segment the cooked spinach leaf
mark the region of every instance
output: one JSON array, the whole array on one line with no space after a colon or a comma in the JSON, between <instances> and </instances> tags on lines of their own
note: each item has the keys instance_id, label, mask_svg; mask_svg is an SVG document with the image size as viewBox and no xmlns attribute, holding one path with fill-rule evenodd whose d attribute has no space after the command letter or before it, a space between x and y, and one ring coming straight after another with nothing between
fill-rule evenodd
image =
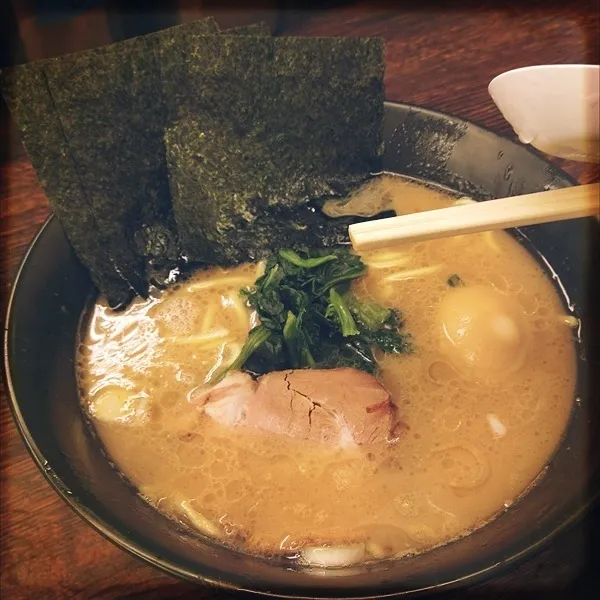
<instances>
[{"instance_id":1,"label":"cooked spinach leaf","mask_svg":"<svg viewBox=\"0 0 600 600\"><path fill-rule=\"evenodd\" d=\"M464 285L464 283L458 274L452 274L447 280L447 284L451 287L456 287Z\"/></svg>"},{"instance_id":2,"label":"cooked spinach leaf","mask_svg":"<svg viewBox=\"0 0 600 600\"><path fill-rule=\"evenodd\" d=\"M316 267L336 259L336 255L328 255L310 259L306 258L303 258L294 251L290 249L282 249L279 253L280 257L286 260L296 266L302 268L311 268Z\"/></svg>"},{"instance_id":3,"label":"cooked spinach leaf","mask_svg":"<svg viewBox=\"0 0 600 600\"><path fill-rule=\"evenodd\" d=\"M257 311L261 324L251 331L239 357L227 370L221 372L220 379L227 371L242 368L254 374L289 368L334 368L347 366L375 373L378 367L372 351L377 348L385 353L406 353L411 351L410 336L401 332L402 322L400 314L395 310L360 300L349 291L350 283L365 274L367 267L359 257L345 250L312 250L302 249L297 251L283 250L268 259L264 274L258 278L252 288L240 290L240 295L246 299L248 306Z\"/></svg>"},{"instance_id":4,"label":"cooked spinach leaf","mask_svg":"<svg viewBox=\"0 0 600 600\"><path fill-rule=\"evenodd\" d=\"M328 305L325 313L328 318L334 317L341 328L341 332L344 337L359 335L359 331L348 307L343 297L334 288L330 288L330 302Z\"/></svg>"},{"instance_id":5,"label":"cooked spinach leaf","mask_svg":"<svg viewBox=\"0 0 600 600\"><path fill-rule=\"evenodd\" d=\"M393 316L393 309L387 308L372 302L359 301L355 296L350 295L348 299L348 306L352 314L363 326L372 331L376 331L389 321Z\"/></svg>"},{"instance_id":6,"label":"cooked spinach leaf","mask_svg":"<svg viewBox=\"0 0 600 600\"><path fill-rule=\"evenodd\" d=\"M230 366L228 370L237 370L241 368L250 356L268 340L271 336L271 332L265 325L258 325L249 332L248 337L240 353ZM221 378L218 377L217 380Z\"/></svg>"}]
</instances>

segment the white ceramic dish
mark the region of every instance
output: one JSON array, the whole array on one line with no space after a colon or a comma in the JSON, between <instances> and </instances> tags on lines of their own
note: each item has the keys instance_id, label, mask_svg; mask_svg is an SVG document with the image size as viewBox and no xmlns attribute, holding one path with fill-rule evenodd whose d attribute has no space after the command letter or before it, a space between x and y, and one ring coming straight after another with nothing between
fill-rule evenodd
<instances>
[{"instance_id":1,"label":"white ceramic dish","mask_svg":"<svg viewBox=\"0 0 600 600\"><path fill-rule=\"evenodd\" d=\"M596 162L600 161L600 126L599 121L600 67L596 65L541 65L521 68L506 72L493 79L488 88L490 95L506 119L511 125L523 143L531 145L548 154L577 161Z\"/></svg>"}]
</instances>

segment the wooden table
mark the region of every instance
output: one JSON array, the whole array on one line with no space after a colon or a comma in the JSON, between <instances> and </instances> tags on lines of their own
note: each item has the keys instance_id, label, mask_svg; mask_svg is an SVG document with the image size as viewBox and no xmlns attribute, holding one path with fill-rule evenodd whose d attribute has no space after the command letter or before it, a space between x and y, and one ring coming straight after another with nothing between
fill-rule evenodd
<instances>
[{"instance_id":1,"label":"wooden table","mask_svg":"<svg viewBox=\"0 0 600 600\"><path fill-rule=\"evenodd\" d=\"M403 3L403 9L365 2L342 5L315 13L287 13L282 33L308 35L380 35L387 39L386 98L423 105L460 116L512 137L512 133L487 94L487 85L494 76L510 68L541 63L597 63L599 31L596 2L561 4L549 0L539 3L459 3L458 8L442 8L426 3ZM1 439L2 544L1 549L2 597L10 600L31 599L195 598L200 599L233 597L233 595L180 582L142 564L98 535L65 506L36 469L16 431L9 412L5 390L1 390ZM500 580L468 592L468 598L584 598L583 589L594 575L590 560L588 524L565 534L541 555ZM48 202L36 182L33 171L10 127L4 127L4 161L1 167L1 278L4 301L25 249L49 211ZM563 168L584 183L599 180L597 167L561 162Z\"/></svg>"}]
</instances>

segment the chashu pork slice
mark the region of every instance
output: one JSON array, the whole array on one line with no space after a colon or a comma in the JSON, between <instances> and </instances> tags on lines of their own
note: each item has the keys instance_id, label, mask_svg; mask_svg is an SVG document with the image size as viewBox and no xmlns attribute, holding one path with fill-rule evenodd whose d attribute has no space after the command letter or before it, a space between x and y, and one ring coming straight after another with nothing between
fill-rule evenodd
<instances>
[{"instance_id":1,"label":"chashu pork slice","mask_svg":"<svg viewBox=\"0 0 600 600\"><path fill-rule=\"evenodd\" d=\"M195 397L192 401L202 406L206 414L225 426L245 426L276 434L343 447L358 444L369 444L389 440L395 425L394 406L387 391L371 374L349 368L325 370L294 370L271 372L254 381L249 375L237 372L229 375L216 386Z\"/></svg>"}]
</instances>

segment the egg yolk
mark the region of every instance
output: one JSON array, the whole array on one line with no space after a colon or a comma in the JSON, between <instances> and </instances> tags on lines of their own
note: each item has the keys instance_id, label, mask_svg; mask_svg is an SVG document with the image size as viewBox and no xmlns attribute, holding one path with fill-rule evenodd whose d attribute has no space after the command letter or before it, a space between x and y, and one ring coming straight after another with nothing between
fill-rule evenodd
<instances>
[{"instance_id":1,"label":"egg yolk","mask_svg":"<svg viewBox=\"0 0 600 600\"><path fill-rule=\"evenodd\" d=\"M440 318L442 325L442 350L454 367L462 374L484 378L498 378L517 371L522 367L526 359L528 347L528 331L525 313L519 304L512 298L492 288L474 286L457 288L450 291L440 304Z\"/></svg>"}]
</instances>

